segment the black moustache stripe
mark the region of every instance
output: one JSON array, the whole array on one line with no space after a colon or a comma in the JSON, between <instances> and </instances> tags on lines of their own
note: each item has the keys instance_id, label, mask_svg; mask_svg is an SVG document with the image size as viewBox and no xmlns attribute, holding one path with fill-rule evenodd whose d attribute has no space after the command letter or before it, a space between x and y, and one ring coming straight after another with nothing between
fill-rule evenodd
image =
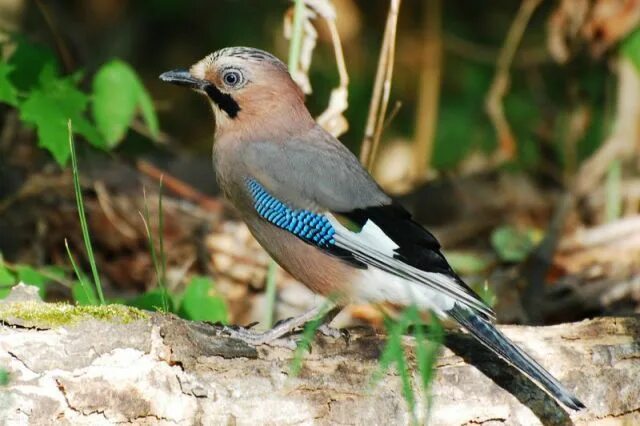
<instances>
[{"instance_id":1,"label":"black moustache stripe","mask_svg":"<svg viewBox=\"0 0 640 426\"><path fill-rule=\"evenodd\" d=\"M209 98L222 110L231 118L235 118L240 110L241 109L238 104L231 95L223 93L215 86L213 84L209 84L205 86L205 90Z\"/></svg>"}]
</instances>

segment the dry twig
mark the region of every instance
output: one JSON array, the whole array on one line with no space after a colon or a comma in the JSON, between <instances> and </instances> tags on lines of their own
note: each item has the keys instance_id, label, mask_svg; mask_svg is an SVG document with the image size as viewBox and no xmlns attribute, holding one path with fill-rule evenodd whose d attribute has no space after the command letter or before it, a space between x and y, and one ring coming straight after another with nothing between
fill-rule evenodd
<instances>
[{"instance_id":1,"label":"dry twig","mask_svg":"<svg viewBox=\"0 0 640 426\"><path fill-rule=\"evenodd\" d=\"M69 72L73 71L75 67L75 62L71 53L58 27L53 19L46 3L41 0L36 0L36 3L54 39L56 47L60 56L62 62L66 71Z\"/></svg>"},{"instance_id":2,"label":"dry twig","mask_svg":"<svg viewBox=\"0 0 640 426\"><path fill-rule=\"evenodd\" d=\"M395 43L397 23L400 5L400 0L391 0L390 7L388 12L386 25L376 73L376 77L368 115L364 138L361 150L360 157L361 162L366 166L368 170L371 170L376 156L385 119L390 93L391 81L393 73L395 50Z\"/></svg>"},{"instance_id":3,"label":"dry twig","mask_svg":"<svg viewBox=\"0 0 640 426\"><path fill-rule=\"evenodd\" d=\"M218 200L207 196L181 180L166 173L147 161L141 160L137 162L137 169L144 174L159 181L162 175L166 187L183 198L195 203L196 203L206 210L214 212L218 212L222 210L223 204Z\"/></svg>"},{"instance_id":4,"label":"dry twig","mask_svg":"<svg viewBox=\"0 0 640 426\"><path fill-rule=\"evenodd\" d=\"M413 180L417 182L425 177L431 163L438 113L439 90L441 81L442 61L442 15L441 11L442 7L441 0L428 0L426 4L424 21L425 25L423 49L423 60L420 82L417 117L416 139L414 143L414 173Z\"/></svg>"},{"instance_id":5,"label":"dry twig","mask_svg":"<svg viewBox=\"0 0 640 426\"><path fill-rule=\"evenodd\" d=\"M102 181L96 181L93 185L97 198L98 203L105 216L116 230L123 236L128 239L134 240L138 237L138 233L134 228L130 226L128 222L118 215L113 207L113 204L111 198L105 185Z\"/></svg>"},{"instance_id":6,"label":"dry twig","mask_svg":"<svg viewBox=\"0 0 640 426\"><path fill-rule=\"evenodd\" d=\"M611 133L598 150L588 159L582 163L575 180L575 192L579 197L587 195L599 183L614 160L628 158L638 149L637 142L640 138L640 98L638 94L640 90L640 75L635 67L628 58L620 57L618 61L618 84L616 114Z\"/></svg>"},{"instance_id":7,"label":"dry twig","mask_svg":"<svg viewBox=\"0 0 640 426\"><path fill-rule=\"evenodd\" d=\"M348 87L349 79L344 58L342 47L334 16L332 19L325 18L330 30L339 76L339 85L332 90L328 107L316 118L317 122L324 128L334 136L337 137L345 133L348 129L348 123L343 114L346 110L348 106Z\"/></svg>"},{"instance_id":8,"label":"dry twig","mask_svg":"<svg viewBox=\"0 0 640 426\"><path fill-rule=\"evenodd\" d=\"M485 108L496 131L499 144L497 155L499 161L512 159L516 152L516 141L505 115L502 100L506 94L510 83L509 70L513 61L515 53L520 43L531 16L542 0L524 0L521 5L510 27L499 55L496 67L496 72L491 86L486 97Z\"/></svg>"},{"instance_id":9,"label":"dry twig","mask_svg":"<svg viewBox=\"0 0 640 426\"><path fill-rule=\"evenodd\" d=\"M306 94L312 93L312 89L309 79L308 73L311 62L313 51L316 45L317 33L313 25L312 20L319 16L326 22L331 36L339 77L339 85L332 90L327 108L315 119L323 128L337 138L348 130L348 123L344 115L348 105L348 86L349 80L340 38L336 23L336 11L330 0L303 0L302 4L304 9L302 13L303 17L300 53L290 66L290 71L294 80ZM291 40L294 35L294 15L292 7L285 15L284 26L285 37Z\"/></svg>"}]
</instances>

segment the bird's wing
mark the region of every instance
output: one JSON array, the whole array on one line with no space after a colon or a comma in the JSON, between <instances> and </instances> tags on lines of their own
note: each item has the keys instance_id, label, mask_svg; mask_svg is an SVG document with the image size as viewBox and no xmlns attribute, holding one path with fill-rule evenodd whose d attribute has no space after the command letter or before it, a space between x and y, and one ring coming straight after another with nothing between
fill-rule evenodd
<instances>
[{"instance_id":1,"label":"bird's wing","mask_svg":"<svg viewBox=\"0 0 640 426\"><path fill-rule=\"evenodd\" d=\"M378 186L349 150L321 129L311 131L307 137L277 142L254 142L243 146L243 161L250 174L271 192L281 200L296 206L313 210L347 211L358 208L388 204L391 200Z\"/></svg>"},{"instance_id":2,"label":"bird's wing","mask_svg":"<svg viewBox=\"0 0 640 426\"><path fill-rule=\"evenodd\" d=\"M391 201L362 167L353 154L337 141L329 137L318 140L320 133L311 139L273 143L255 143L245 153L245 161L250 177L247 181L247 186L257 212L262 218L302 239L359 267L376 267L396 276L425 285L449 297L455 302L491 319L496 315L453 271L440 251L440 245L434 236L414 221L406 210Z\"/></svg>"}]
</instances>

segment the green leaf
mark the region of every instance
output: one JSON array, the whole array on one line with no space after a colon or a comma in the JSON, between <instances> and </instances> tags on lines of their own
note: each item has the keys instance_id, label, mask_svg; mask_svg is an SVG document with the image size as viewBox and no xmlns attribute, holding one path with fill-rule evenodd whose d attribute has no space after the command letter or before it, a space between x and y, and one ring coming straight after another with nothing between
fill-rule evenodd
<instances>
[{"instance_id":1,"label":"green leaf","mask_svg":"<svg viewBox=\"0 0 640 426\"><path fill-rule=\"evenodd\" d=\"M497 302L497 296L493 288L489 286L488 282L484 281L481 285L473 285L472 288L481 298L484 301L486 305L493 308Z\"/></svg>"},{"instance_id":2,"label":"green leaf","mask_svg":"<svg viewBox=\"0 0 640 426\"><path fill-rule=\"evenodd\" d=\"M157 138L159 133L159 128L158 119L154 109L152 100L149 94L144 87L140 83L138 94L138 102L143 120L144 120L153 138Z\"/></svg>"},{"instance_id":3,"label":"green leaf","mask_svg":"<svg viewBox=\"0 0 640 426\"><path fill-rule=\"evenodd\" d=\"M123 139L135 115L137 109L139 106L143 117L153 136L157 136L158 130L158 121L154 111L151 99L134 70L127 64L119 60L114 60L102 66L95 76L93 82L93 116L99 130L105 139L109 147L114 147Z\"/></svg>"},{"instance_id":4,"label":"green leaf","mask_svg":"<svg viewBox=\"0 0 640 426\"><path fill-rule=\"evenodd\" d=\"M163 292L159 289L154 289L146 292L132 300L128 301L127 304L142 309L153 311L163 311ZM173 300L169 297L167 301L169 305L169 311L173 312Z\"/></svg>"},{"instance_id":5,"label":"green leaf","mask_svg":"<svg viewBox=\"0 0 640 426\"><path fill-rule=\"evenodd\" d=\"M54 265L48 265L50 266L45 266L40 269L44 275L45 275L51 279L56 280L62 280L65 278L66 272L64 268L60 266Z\"/></svg>"},{"instance_id":6,"label":"green leaf","mask_svg":"<svg viewBox=\"0 0 640 426\"><path fill-rule=\"evenodd\" d=\"M10 375L8 371L4 368L0 368L0 386L5 386L9 383L10 377Z\"/></svg>"},{"instance_id":7,"label":"green leaf","mask_svg":"<svg viewBox=\"0 0 640 426\"><path fill-rule=\"evenodd\" d=\"M98 299L93 286L89 285L84 285L80 282L75 282L71 288L72 292L72 296L78 305L98 305Z\"/></svg>"},{"instance_id":8,"label":"green leaf","mask_svg":"<svg viewBox=\"0 0 640 426\"><path fill-rule=\"evenodd\" d=\"M25 265L20 265L16 267L16 271L18 276L18 280L26 284L35 286L39 288L38 292L41 298L44 299L46 294L46 286L50 281L50 279L39 271L29 266Z\"/></svg>"},{"instance_id":9,"label":"green leaf","mask_svg":"<svg viewBox=\"0 0 640 426\"><path fill-rule=\"evenodd\" d=\"M17 93L16 89L8 77L11 72L13 71L14 67L6 62L0 62L0 102L3 102L13 106L16 106L18 102Z\"/></svg>"},{"instance_id":10,"label":"green leaf","mask_svg":"<svg viewBox=\"0 0 640 426\"><path fill-rule=\"evenodd\" d=\"M221 322L226 323L228 316L226 304L221 297L213 295L213 281L207 277L193 277L187 287L182 298L182 302L178 314L183 318L192 320L201 321Z\"/></svg>"},{"instance_id":11,"label":"green leaf","mask_svg":"<svg viewBox=\"0 0 640 426\"><path fill-rule=\"evenodd\" d=\"M48 150L60 165L66 164L70 154L69 148L67 123L69 119L78 124L77 131L84 136L93 144L99 147L102 143L100 137L83 115L88 103L88 97L76 87L78 76L74 75L62 78L56 76L54 70L50 67L44 67L40 77L40 86L31 91L29 95L20 108L21 118L24 122L34 125L37 130L40 146Z\"/></svg>"},{"instance_id":12,"label":"green leaf","mask_svg":"<svg viewBox=\"0 0 640 426\"><path fill-rule=\"evenodd\" d=\"M640 73L640 28L638 28L625 38L621 45L621 50L622 54L628 57L634 64Z\"/></svg>"},{"instance_id":13,"label":"green leaf","mask_svg":"<svg viewBox=\"0 0 640 426\"><path fill-rule=\"evenodd\" d=\"M491 265L491 260L484 256L468 251L447 251L446 255L447 259L454 270L460 275L469 275L482 273L488 269Z\"/></svg>"},{"instance_id":14,"label":"green leaf","mask_svg":"<svg viewBox=\"0 0 640 426\"><path fill-rule=\"evenodd\" d=\"M98 129L104 137L109 147L113 147L123 139L130 124L134 117L138 100L138 81L134 71L124 62L118 60L114 60L101 67L94 77L93 84L93 116Z\"/></svg>"},{"instance_id":15,"label":"green leaf","mask_svg":"<svg viewBox=\"0 0 640 426\"><path fill-rule=\"evenodd\" d=\"M0 299L6 297L11 291L11 286L15 285L17 282L15 275L0 262Z\"/></svg>"},{"instance_id":16,"label":"green leaf","mask_svg":"<svg viewBox=\"0 0 640 426\"><path fill-rule=\"evenodd\" d=\"M520 230L511 226L501 226L493 231L491 237L491 244L501 260L507 262L520 262L524 260L542 238L542 234L534 229Z\"/></svg>"},{"instance_id":17,"label":"green leaf","mask_svg":"<svg viewBox=\"0 0 640 426\"><path fill-rule=\"evenodd\" d=\"M12 285L16 283L16 278L14 275L4 264L0 263L0 286L5 286Z\"/></svg>"},{"instance_id":18,"label":"green leaf","mask_svg":"<svg viewBox=\"0 0 640 426\"><path fill-rule=\"evenodd\" d=\"M53 71L55 75L59 75L59 66L55 55L52 50L44 46L30 43L21 36L16 37L17 44L16 49L10 57L8 61L15 69L11 74L10 79L16 88L21 91L28 91L39 83L40 74L45 68L49 68Z\"/></svg>"},{"instance_id":19,"label":"green leaf","mask_svg":"<svg viewBox=\"0 0 640 426\"><path fill-rule=\"evenodd\" d=\"M74 132L83 136L89 143L97 148L102 149L108 148L107 147L106 141L96 127L87 119L83 116L78 116L73 120L73 124Z\"/></svg>"}]
</instances>

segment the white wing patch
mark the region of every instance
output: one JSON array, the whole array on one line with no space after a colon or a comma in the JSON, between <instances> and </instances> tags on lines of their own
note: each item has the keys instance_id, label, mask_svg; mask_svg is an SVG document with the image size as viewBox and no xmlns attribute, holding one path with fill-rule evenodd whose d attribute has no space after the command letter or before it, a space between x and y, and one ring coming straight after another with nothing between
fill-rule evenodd
<instances>
[{"instance_id":1,"label":"white wing patch","mask_svg":"<svg viewBox=\"0 0 640 426\"><path fill-rule=\"evenodd\" d=\"M394 257L395 251L399 246L390 238L372 221L368 220L360 232L353 232L346 228L332 214L325 214L335 229L334 239L337 246L350 252L357 260L381 270L385 274L365 273L364 276L371 280L369 289L365 289L366 283L362 283L358 292L363 299L369 298L369 301L378 302L383 300L404 304L402 301L413 300L420 305L439 311L445 311L452 308L455 302L493 318L496 316L490 308L471 294L451 277L444 274L424 271L414 267Z\"/></svg>"},{"instance_id":2,"label":"white wing patch","mask_svg":"<svg viewBox=\"0 0 640 426\"><path fill-rule=\"evenodd\" d=\"M356 233L349 231L351 240L363 246L375 247L379 251L384 254L392 257L395 249L400 247L392 240L372 221L368 220L360 232ZM333 216L329 216L329 219L335 229L336 225L335 222L336 220ZM340 224L343 229L344 227Z\"/></svg>"},{"instance_id":3,"label":"white wing patch","mask_svg":"<svg viewBox=\"0 0 640 426\"><path fill-rule=\"evenodd\" d=\"M409 306L414 305L424 311L431 310L443 317L447 311L453 308L455 300L443 293L421 283L409 280L403 278L375 267L370 267L362 272L356 282L353 283L353 297L355 303L380 303L387 302L403 306Z\"/></svg>"}]
</instances>

